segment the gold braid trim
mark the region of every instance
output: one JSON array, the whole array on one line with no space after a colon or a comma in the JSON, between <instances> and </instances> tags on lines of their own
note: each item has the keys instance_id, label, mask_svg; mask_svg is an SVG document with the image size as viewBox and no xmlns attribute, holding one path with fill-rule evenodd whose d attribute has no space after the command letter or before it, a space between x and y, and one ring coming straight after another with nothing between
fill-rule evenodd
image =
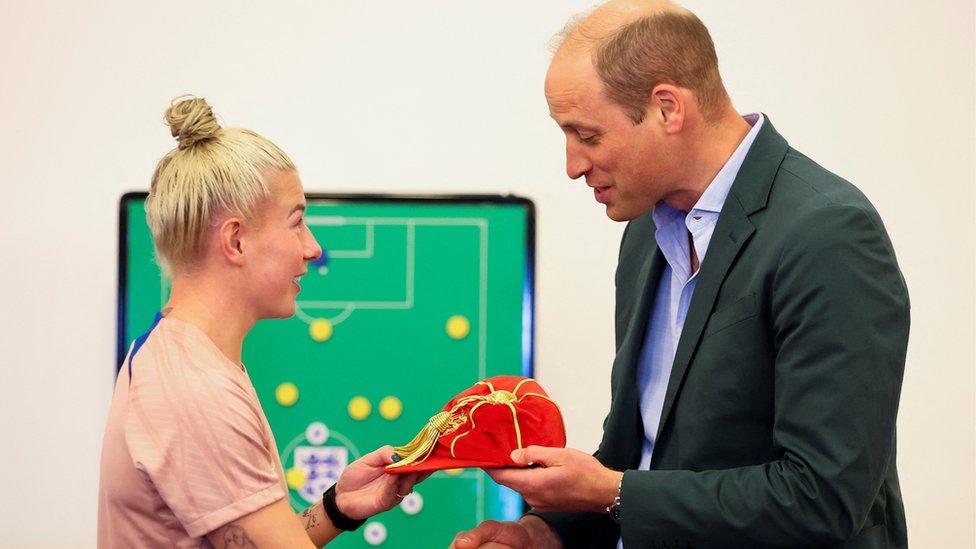
<instances>
[{"instance_id":1,"label":"gold braid trim","mask_svg":"<svg viewBox=\"0 0 976 549\"><path fill-rule=\"evenodd\" d=\"M440 437L455 431L470 419L472 431L476 426L474 420L474 411L484 404L497 404L506 405L512 413L518 449L522 449L522 437L516 409L513 404L519 402L526 397L531 396L542 398L552 403L559 410L558 405L550 398L537 393L527 393L521 396L516 395L521 385L533 379L527 378L518 383L513 391L496 390L490 382L480 381L475 384L487 386L489 393L485 395L471 395L459 399L451 409L432 416L418 434L409 443L394 448L394 453L402 459L388 466L388 468L398 468L425 461L433 451ZM456 458L454 447L457 441L471 431L456 436L450 447L451 456ZM473 403L475 403L467 414L461 409Z\"/></svg>"},{"instance_id":2,"label":"gold braid trim","mask_svg":"<svg viewBox=\"0 0 976 549\"><path fill-rule=\"evenodd\" d=\"M457 458L454 448L456 443L462 438L470 433L472 431L466 431L453 439L451 443L450 450L452 457Z\"/></svg>"}]
</instances>

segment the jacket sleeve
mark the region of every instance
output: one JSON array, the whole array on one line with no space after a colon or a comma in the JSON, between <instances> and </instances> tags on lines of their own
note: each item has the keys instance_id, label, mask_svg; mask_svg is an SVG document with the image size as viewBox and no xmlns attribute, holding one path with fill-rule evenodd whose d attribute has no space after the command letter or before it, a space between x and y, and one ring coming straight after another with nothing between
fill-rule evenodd
<instances>
[{"instance_id":1,"label":"jacket sleeve","mask_svg":"<svg viewBox=\"0 0 976 549\"><path fill-rule=\"evenodd\" d=\"M854 536L861 528L893 457L895 424L903 374L909 326L908 295L888 239L876 216L856 206L827 205L801 217L786 238L772 281L770 304L770 330L775 351L773 436L778 460L734 469L697 471L681 470L626 471L622 486L621 526L625 547L649 547L647 540L662 539L675 546L693 545L746 546L802 546L836 543Z\"/></svg>"},{"instance_id":2,"label":"jacket sleeve","mask_svg":"<svg viewBox=\"0 0 976 549\"><path fill-rule=\"evenodd\" d=\"M614 547L620 538L620 527L611 520L608 515L582 512L540 512L532 510L528 513L543 519L557 535L567 549L574 548ZM634 231L645 234L651 224L649 213L643 220L628 222L624 229L618 254L618 267L615 282L619 289L622 265L630 266L625 259L628 236ZM617 326L615 348L619 352L624 331ZM621 302L618 298L616 305L616 315L621 316ZM606 465L598 450L593 455ZM615 378L611 377L611 393L614 393ZM609 418L609 413L603 422L603 428L606 429ZM636 222L638 227L634 229Z\"/></svg>"}]
</instances>

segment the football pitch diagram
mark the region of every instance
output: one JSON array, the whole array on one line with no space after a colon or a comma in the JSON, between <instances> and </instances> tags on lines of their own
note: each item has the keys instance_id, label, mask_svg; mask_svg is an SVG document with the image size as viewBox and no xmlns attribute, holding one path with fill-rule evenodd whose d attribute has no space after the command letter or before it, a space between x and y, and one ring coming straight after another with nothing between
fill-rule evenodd
<instances>
[{"instance_id":1,"label":"football pitch diagram","mask_svg":"<svg viewBox=\"0 0 976 549\"><path fill-rule=\"evenodd\" d=\"M245 342L243 358L276 438L293 508L299 510L319 500L349 462L383 444L402 445L455 394L483 378L506 374L531 375L534 211L529 201L510 197L462 197L442 198L309 195L306 221L324 252L299 281L296 314L288 319L259 321ZM479 469L436 472L397 507L368 521L358 533L341 536L333 543L338 547L446 547L455 534L485 519L515 519L522 513L522 500L517 494L495 484ZM145 331L168 297L168 286L155 263L144 211L144 193L123 196L120 235L120 354L124 354L130 341Z\"/></svg>"}]
</instances>

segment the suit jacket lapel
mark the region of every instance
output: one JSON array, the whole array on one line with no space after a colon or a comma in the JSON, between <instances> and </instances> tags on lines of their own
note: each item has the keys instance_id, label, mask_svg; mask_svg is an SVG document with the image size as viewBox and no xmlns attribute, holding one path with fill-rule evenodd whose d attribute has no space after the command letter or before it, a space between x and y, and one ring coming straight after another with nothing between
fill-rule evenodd
<instances>
[{"instance_id":1,"label":"suit jacket lapel","mask_svg":"<svg viewBox=\"0 0 976 549\"><path fill-rule=\"evenodd\" d=\"M727 202L724 207L701 268L698 280L676 351L657 434L659 438L684 377L693 354L697 347L705 323L711 312L719 290L732 263L745 243L755 230L738 205Z\"/></svg>"},{"instance_id":2,"label":"suit jacket lapel","mask_svg":"<svg viewBox=\"0 0 976 549\"><path fill-rule=\"evenodd\" d=\"M634 283L634 300L627 305L616 320L618 324L624 323L627 329L618 343L614 374L616 388L609 418L616 424L605 429L605 433L614 436L620 435L619 439L605 441L600 452L608 457L605 463L621 468L635 467L639 460L643 436L643 427L641 421L637 380L638 364L657 284L666 261L654 241L654 223L649 223L650 231L640 236L647 248Z\"/></svg>"},{"instance_id":3,"label":"suit jacket lapel","mask_svg":"<svg viewBox=\"0 0 976 549\"><path fill-rule=\"evenodd\" d=\"M701 337L704 326L713 309L716 298L730 268L741 250L756 229L748 217L765 207L775 174L788 149L788 144L766 118L736 177L722 210L699 273L699 277L677 347L657 433L659 440Z\"/></svg>"},{"instance_id":4,"label":"suit jacket lapel","mask_svg":"<svg viewBox=\"0 0 976 549\"><path fill-rule=\"evenodd\" d=\"M627 367L626 374L626 381L636 383L637 367L637 361L643 344L657 285L665 264L665 260L652 237L648 245L651 249L644 260L637 280L640 288L630 314L635 321L631 322L618 350L619 360Z\"/></svg>"}]
</instances>

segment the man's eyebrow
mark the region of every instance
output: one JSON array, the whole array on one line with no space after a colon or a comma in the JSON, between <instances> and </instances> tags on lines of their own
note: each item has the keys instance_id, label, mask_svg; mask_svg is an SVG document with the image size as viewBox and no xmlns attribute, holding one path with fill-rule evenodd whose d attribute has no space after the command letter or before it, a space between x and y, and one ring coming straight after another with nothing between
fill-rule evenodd
<instances>
[{"instance_id":1,"label":"man's eyebrow","mask_svg":"<svg viewBox=\"0 0 976 549\"><path fill-rule=\"evenodd\" d=\"M297 211L302 211L303 213L306 209L306 204L297 204L290 210L288 215L289 217Z\"/></svg>"},{"instance_id":2,"label":"man's eyebrow","mask_svg":"<svg viewBox=\"0 0 976 549\"><path fill-rule=\"evenodd\" d=\"M601 132L600 128L590 124L586 123L574 118L570 118L559 121L559 112L555 112L550 108L549 114L550 118L554 120L559 126L561 128L565 130L570 131L581 129L596 132Z\"/></svg>"},{"instance_id":3,"label":"man's eyebrow","mask_svg":"<svg viewBox=\"0 0 976 549\"><path fill-rule=\"evenodd\" d=\"M560 126L563 130L576 131L582 130L596 133L600 133L601 130L595 126L580 122L571 120L563 122Z\"/></svg>"}]
</instances>

